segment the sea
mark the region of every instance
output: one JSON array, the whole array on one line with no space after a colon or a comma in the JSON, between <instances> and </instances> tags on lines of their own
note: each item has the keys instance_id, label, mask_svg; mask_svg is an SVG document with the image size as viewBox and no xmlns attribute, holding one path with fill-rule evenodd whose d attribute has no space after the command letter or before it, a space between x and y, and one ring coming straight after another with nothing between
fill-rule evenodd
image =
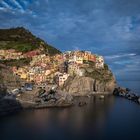
<instances>
[{"instance_id":1,"label":"sea","mask_svg":"<svg viewBox=\"0 0 140 140\"><path fill-rule=\"evenodd\" d=\"M140 106L136 103L126 99L119 97L109 96L103 100L99 99L91 98L87 98L88 104L82 107L76 106L68 108L53 108L33 110L28 110L7 116L0 119L0 140L29 140L27 139L34 140L140 140ZM118 81L118 84L121 86L130 88L134 92L140 95L140 81ZM78 101L83 100L82 98Z\"/></svg>"}]
</instances>

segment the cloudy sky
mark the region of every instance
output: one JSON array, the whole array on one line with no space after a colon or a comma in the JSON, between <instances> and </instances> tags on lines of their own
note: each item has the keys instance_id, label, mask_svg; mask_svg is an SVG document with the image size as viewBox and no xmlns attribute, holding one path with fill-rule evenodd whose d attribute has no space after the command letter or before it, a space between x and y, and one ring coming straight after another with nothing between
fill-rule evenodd
<instances>
[{"instance_id":1,"label":"cloudy sky","mask_svg":"<svg viewBox=\"0 0 140 140\"><path fill-rule=\"evenodd\" d=\"M63 51L79 49L92 51L94 53L100 54L104 56L106 61L117 77L117 79L128 80L140 80L140 0L0 0L0 28L8 28L12 27L23 26L27 28L36 35L44 40L49 43Z\"/></svg>"}]
</instances>

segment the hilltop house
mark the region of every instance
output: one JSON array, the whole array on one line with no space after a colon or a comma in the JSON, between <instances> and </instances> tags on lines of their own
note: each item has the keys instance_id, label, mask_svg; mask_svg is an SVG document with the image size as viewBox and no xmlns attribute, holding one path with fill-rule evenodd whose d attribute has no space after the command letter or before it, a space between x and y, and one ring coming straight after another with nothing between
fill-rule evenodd
<instances>
[{"instance_id":1,"label":"hilltop house","mask_svg":"<svg viewBox=\"0 0 140 140\"><path fill-rule=\"evenodd\" d=\"M29 58L31 58L37 55L39 55L40 51L38 50L33 50L35 51L30 51L24 54L24 57Z\"/></svg>"},{"instance_id":2,"label":"hilltop house","mask_svg":"<svg viewBox=\"0 0 140 140\"><path fill-rule=\"evenodd\" d=\"M83 64L83 57L78 56L74 55L70 57L68 62L71 63L73 62L79 64Z\"/></svg>"},{"instance_id":3,"label":"hilltop house","mask_svg":"<svg viewBox=\"0 0 140 140\"><path fill-rule=\"evenodd\" d=\"M89 56L89 61L96 62L96 56L92 54Z\"/></svg>"},{"instance_id":4,"label":"hilltop house","mask_svg":"<svg viewBox=\"0 0 140 140\"><path fill-rule=\"evenodd\" d=\"M0 55L3 56L6 54L6 52L5 54L6 50L0 50Z\"/></svg>"},{"instance_id":5,"label":"hilltop house","mask_svg":"<svg viewBox=\"0 0 140 140\"><path fill-rule=\"evenodd\" d=\"M101 69L99 68L104 68L104 60L103 56L96 56L96 62L95 67Z\"/></svg>"},{"instance_id":6,"label":"hilltop house","mask_svg":"<svg viewBox=\"0 0 140 140\"><path fill-rule=\"evenodd\" d=\"M80 69L79 68L78 64L77 64L73 62L71 62L68 67L68 73L72 76L76 74L78 73L76 72Z\"/></svg>"},{"instance_id":7,"label":"hilltop house","mask_svg":"<svg viewBox=\"0 0 140 140\"><path fill-rule=\"evenodd\" d=\"M76 63L79 64L83 64L83 57L76 57Z\"/></svg>"},{"instance_id":8,"label":"hilltop house","mask_svg":"<svg viewBox=\"0 0 140 140\"><path fill-rule=\"evenodd\" d=\"M0 54L1 58L0 56L1 60L5 60L18 59L24 58L22 54L22 52L17 52L17 51L13 49L8 49L10 50L0 50Z\"/></svg>"},{"instance_id":9,"label":"hilltop house","mask_svg":"<svg viewBox=\"0 0 140 140\"><path fill-rule=\"evenodd\" d=\"M51 72L50 70L46 70L45 73L46 77L47 76L52 73Z\"/></svg>"},{"instance_id":10,"label":"hilltop house","mask_svg":"<svg viewBox=\"0 0 140 140\"><path fill-rule=\"evenodd\" d=\"M73 76L77 75L78 76L84 76L85 72L85 67L88 67L90 63L86 63L83 61L90 61L95 62L95 67L99 69L102 68L104 68L104 58L101 56L99 56L92 54L88 51L74 51L72 52L70 51L63 54L58 54L54 56L49 56L45 54L38 54L38 50L34 50L36 51L31 51L27 53L24 56L29 57L32 57L32 61L30 62L30 66L22 67L19 68L13 67L13 73L18 75L22 79L26 80L26 81L30 82L34 81L36 84L40 84L46 82L51 84L54 83L54 78L56 78L56 81L59 86L62 86L69 76L69 75ZM11 54L9 56L9 51L1 50L0 51L3 54L8 54L8 55L6 55L7 58L14 57L16 57L20 55L23 56L23 55L20 53L13 51L15 50L10 50Z\"/></svg>"},{"instance_id":11,"label":"hilltop house","mask_svg":"<svg viewBox=\"0 0 140 140\"><path fill-rule=\"evenodd\" d=\"M38 84L41 84L42 82L46 82L47 77L43 74L36 74L34 78L34 82Z\"/></svg>"}]
</instances>

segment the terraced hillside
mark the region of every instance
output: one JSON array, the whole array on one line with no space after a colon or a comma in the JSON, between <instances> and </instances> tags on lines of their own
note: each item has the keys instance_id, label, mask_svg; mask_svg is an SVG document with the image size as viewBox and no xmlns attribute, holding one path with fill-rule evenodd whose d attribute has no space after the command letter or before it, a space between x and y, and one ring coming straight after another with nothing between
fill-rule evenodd
<instances>
[{"instance_id":1,"label":"terraced hillside","mask_svg":"<svg viewBox=\"0 0 140 140\"><path fill-rule=\"evenodd\" d=\"M45 52L51 55L57 54L58 53L62 53L57 49L55 48L45 42L41 39L32 34L30 31L22 27L18 27L16 28L4 29L0 29L0 49L14 49L18 51L26 52L34 50L40 47L43 47Z\"/></svg>"}]
</instances>

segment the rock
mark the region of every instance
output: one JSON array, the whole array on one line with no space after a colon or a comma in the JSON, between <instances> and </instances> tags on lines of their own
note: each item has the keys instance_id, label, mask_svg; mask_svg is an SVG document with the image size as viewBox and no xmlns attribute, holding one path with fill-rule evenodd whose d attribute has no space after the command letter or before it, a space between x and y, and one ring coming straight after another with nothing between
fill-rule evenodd
<instances>
[{"instance_id":1,"label":"rock","mask_svg":"<svg viewBox=\"0 0 140 140\"><path fill-rule=\"evenodd\" d=\"M1 99L0 102L0 116L3 116L8 115L12 113L18 112L18 111L22 110L22 106L21 105L18 101L11 99Z\"/></svg>"},{"instance_id":2,"label":"rock","mask_svg":"<svg viewBox=\"0 0 140 140\"><path fill-rule=\"evenodd\" d=\"M100 99L104 99L105 98L104 95L100 95L99 98Z\"/></svg>"},{"instance_id":3,"label":"rock","mask_svg":"<svg viewBox=\"0 0 140 140\"><path fill-rule=\"evenodd\" d=\"M51 92L47 93L47 92L42 94L41 96L38 96L38 94L35 94L35 95L31 93L28 93L22 94L22 97L19 97L19 99L23 108L40 108L55 107L68 107L72 105L73 103L73 97L71 95L60 90L56 90L55 93L52 94L52 92L50 93Z\"/></svg>"},{"instance_id":4,"label":"rock","mask_svg":"<svg viewBox=\"0 0 140 140\"><path fill-rule=\"evenodd\" d=\"M115 78L113 78L113 79L107 82L106 81L105 87L105 91L112 93L113 93L114 89L117 85Z\"/></svg>"},{"instance_id":5,"label":"rock","mask_svg":"<svg viewBox=\"0 0 140 140\"><path fill-rule=\"evenodd\" d=\"M71 78L68 82L67 80L67 85L65 85L64 91L67 92L68 92L73 95L74 94L80 93L81 94L90 93L88 92L93 91L94 85L93 87L94 81L94 79L87 77L75 77L75 78L71 80Z\"/></svg>"},{"instance_id":6,"label":"rock","mask_svg":"<svg viewBox=\"0 0 140 140\"><path fill-rule=\"evenodd\" d=\"M90 73L94 71L93 68L86 68L86 71Z\"/></svg>"},{"instance_id":7,"label":"rock","mask_svg":"<svg viewBox=\"0 0 140 140\"><path fill-rule=\"evenodd\" d=\"M115 96L119 96L127 99L135 102L140 104L140 96L139 96L136 94L130 91L132 90L129 90L131 89L118 87L114 89L113 93Z\"/></svg>"},{"instance_id":8,"label":"rock","mask_svg":"<svg viewBox=\"0 0 140 140\"><path fill-rule=\"evenodd\" d=\"M48 94L49 97L50 95L49 99L47 100L43 100L43 102L41 98L40 97L41 101L40 103L39 101L35 103L38 103L36 104L35 105L33 108L40 108L55 107L69 107L73 105L73 97L70 95L61 91L58 91L53 95Z\"/></svg>"},{"instance_id":9,"label":"rock","mask_svg":"<svg viewBox=\"0 0 140 140\"><path fill-rule=\"evenodd\" d=\"M140 104L140 96L138 99L138 103Z\"/></svg>"},{"instance_id":10,"label":"rock","mask_svg":"<svg viewBox=\"0 0 140 140\"><path fill-rule=\"evenodd\" d=\"M69 94L60 90L59 89L55 95L55 98L58 100L63 100L67 102L67 103L71 103L73 101L73 97Z\"/></svg>"},{"instance_id":11,"label":"rock","mask_svg":"<svg viewBox=\"0 0 140 140\"><path fill-rule=\"evenodd\" d=\"M91 93L92 92L104 92L113 93L113 91L116 86L115 78L110 81L103 82L92 78L91 77L87 77L83 76L84 77L75 76L77 77L72 77L68 78L68 79L65 83L63 87L63 91L70 93L72 95L78 95L82 96L83 95L87 95Z\"/></svg>"},{"instance_id":12,"label":"rock","mask_svg":"<svg viewBox=\"0 0 140 140\"><path fill-rule=\"evenodd\" d=\"M80 107L87 105L87 103L85 102L79 102L78 106L79 104L79 108Z\"/></svg>"},{"instance_id":13,"label":"rock","mask_svg":"<svg viewBox=\"0 0 140 140\"><path fill-rule=\"evenodd\" d=\"M7 89L2 87L1 85L0 87L0 99L2 99L5 95L6 97L7 92L6 91Z\"/></svg>"}]
</instances>

